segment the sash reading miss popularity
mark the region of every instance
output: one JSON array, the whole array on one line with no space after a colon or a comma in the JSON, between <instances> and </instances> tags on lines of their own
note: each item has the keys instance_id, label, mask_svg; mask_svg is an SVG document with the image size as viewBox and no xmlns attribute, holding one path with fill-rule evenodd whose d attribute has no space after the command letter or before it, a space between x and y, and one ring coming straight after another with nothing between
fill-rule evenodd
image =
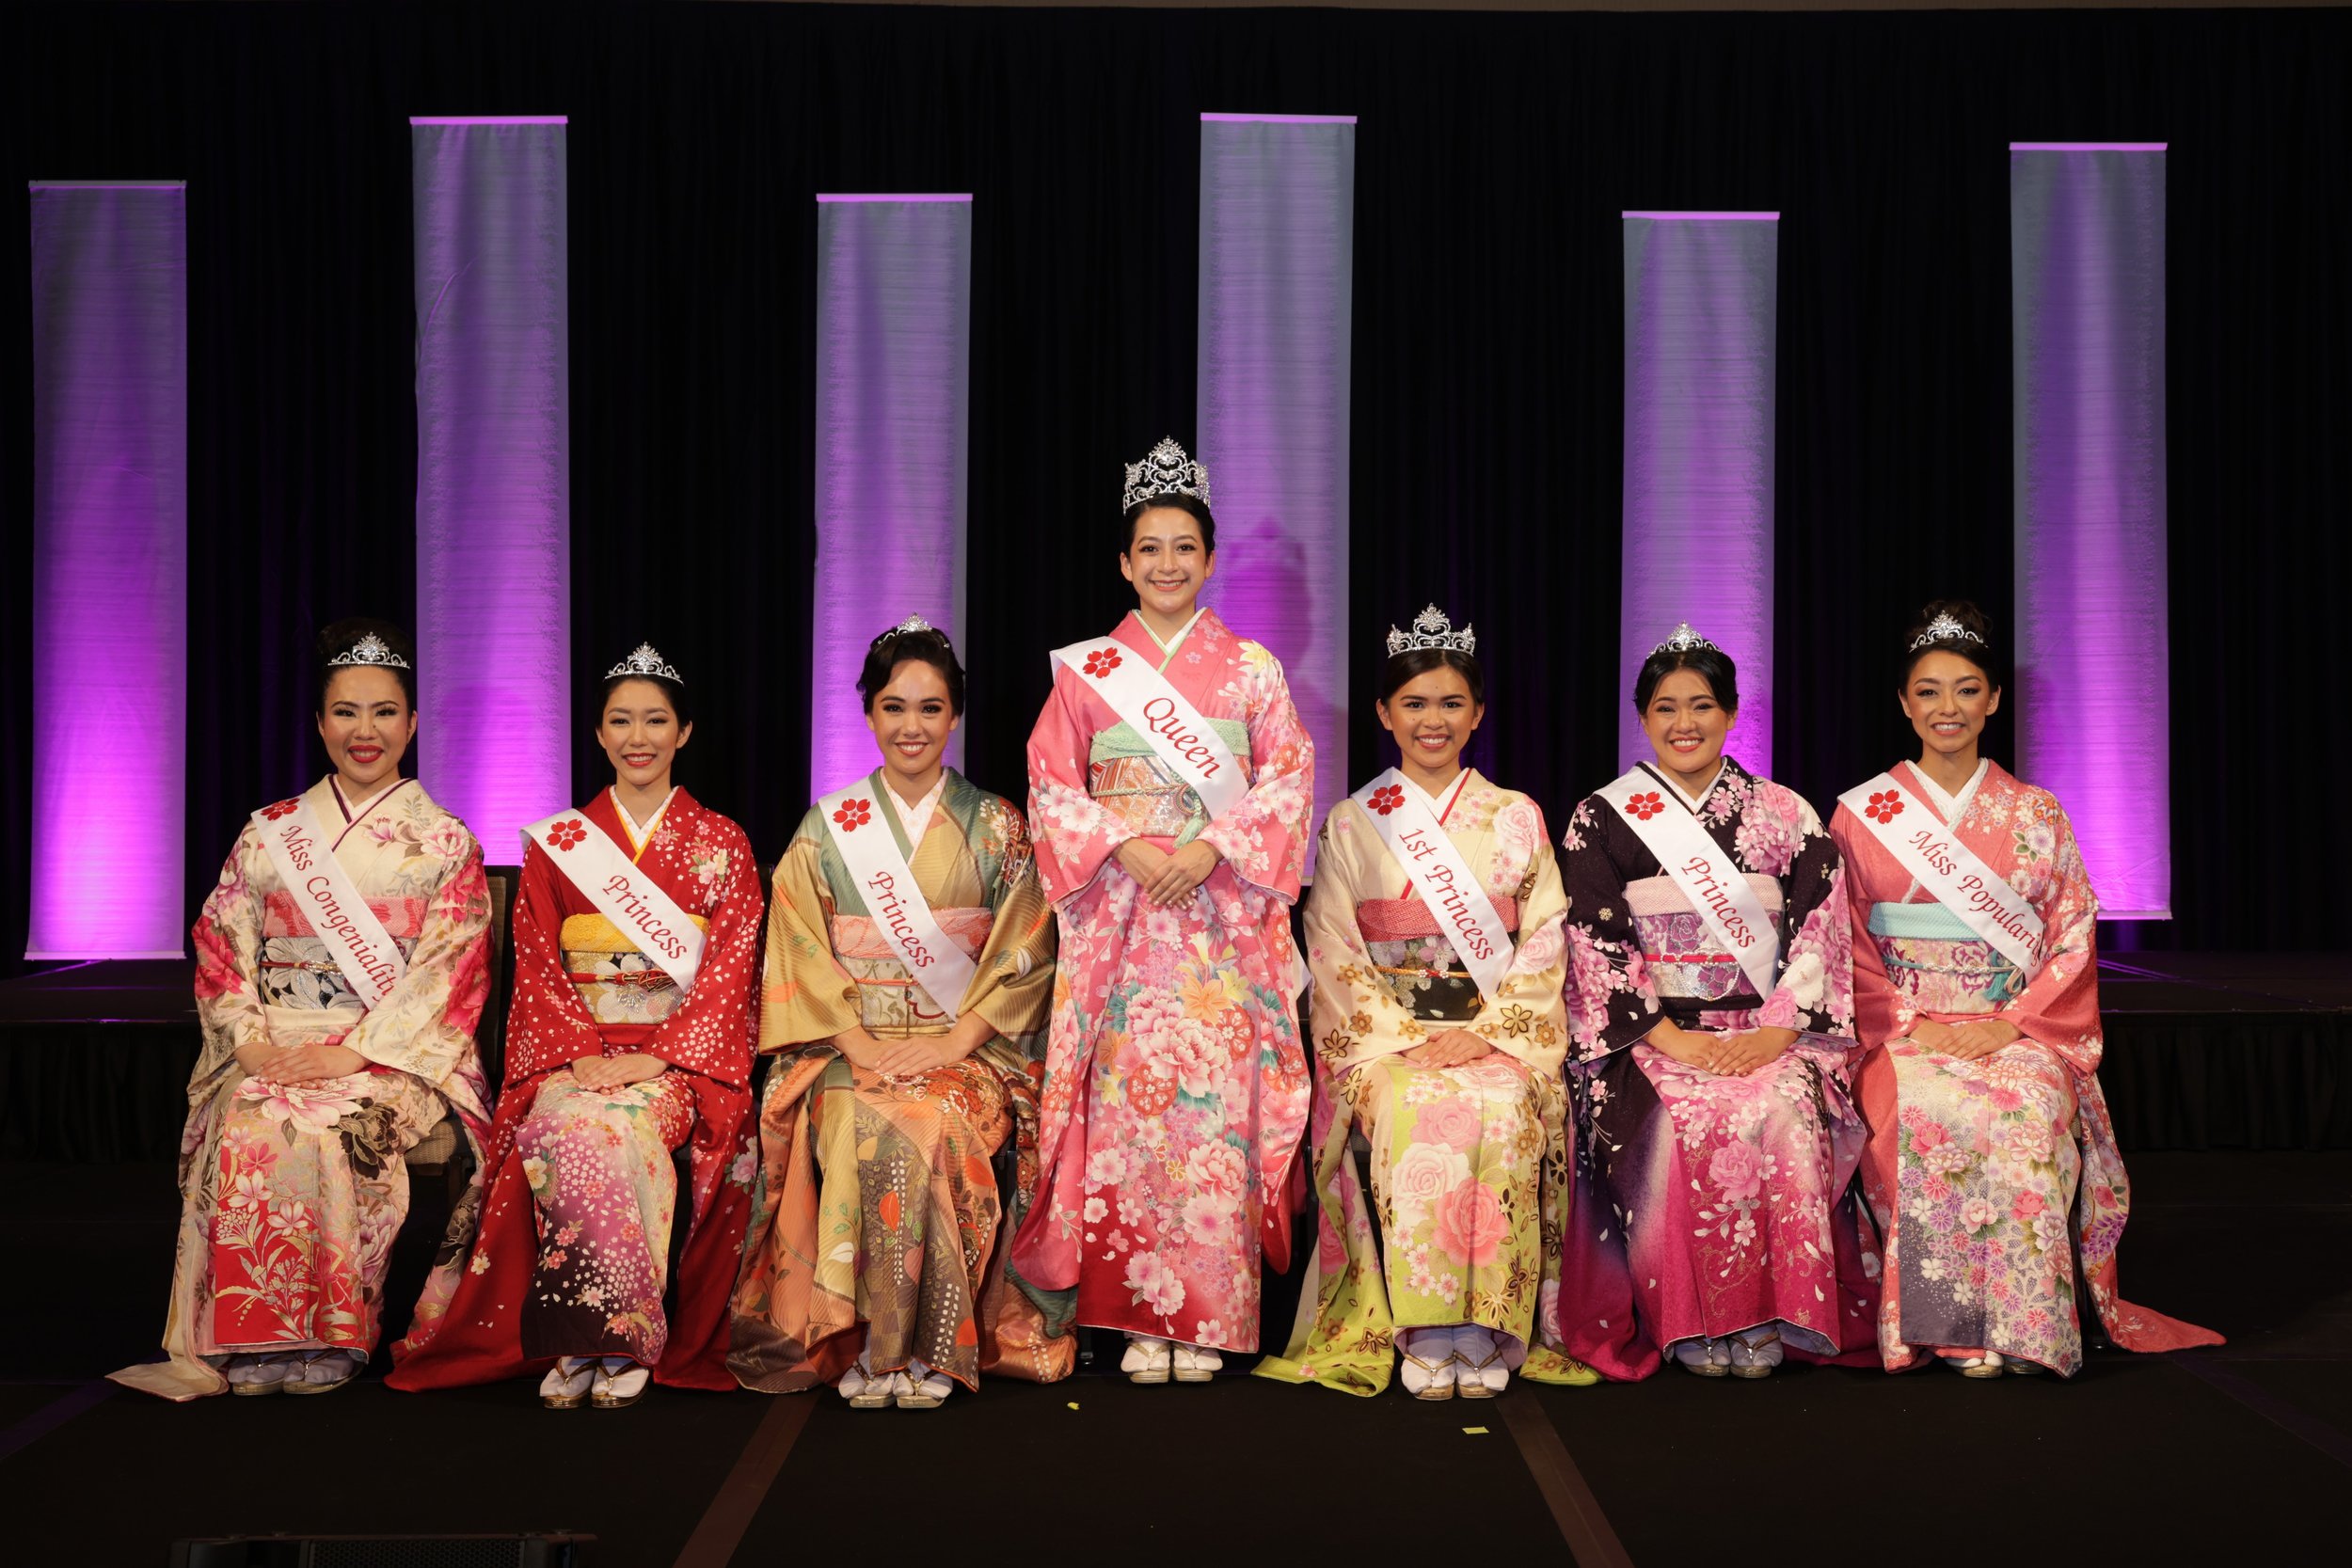
<instances>
[{"instance_id":1,"label":"sash reading miss popularity","mask_svg":"<svg viewBox=\"0 0 2352 1568\"><path fill-rule=\"evenodd\" d=\"M1953 826L1943 823L1890 773L1883 773L1839 797L1841 801L1922 887L2031 979L2042 967L2045 933L2042 922L2028 901L1961 841Z\"/></svg>"},{"instance_id":2,"label":"sash reading miss popularity","mask_svg":"<svg viewBox=\"0 0 2352 1568\"><path fill-rule=\"evenodd\" d=\"M620 930L632 936L643 952L684 991L691 988L706 938L684 910L619 847L610 835L577 811L567 811L523 828L523 835L548 854L569 881Z\"/></svg>"},{"instance_id":3,"label":"sash reading miss popularity","mask_svg":"<svg viewBox=\"0 0 2352 1568\"><path fill-rule=\"evenodd\" d=\"M871 779L819 800L818 806L832 839L879 930L902 958L912 978L943 1014L953 1022L977 971L975 963L940 927L886 823L877 818L882 806Z\"/></svg>"},{"instance_id":4,"label":"sash reading miss popularity","mask_svg":"<svg viewBox=\"0 0 2352 1568\"><path fill-rule=\"evenodd\" d=\"M328 835L306 799L275 803L252 815L279 881L292 894L365 1009L382 1001L405 975L406 964L398 945L332 853Z\"/></svg>"},{"instance_id":5,"label":"sash reading miss popularity","mask_svg":"<svg viewBox=\"0 0 2352 1568\"><path fill-rule=\"evenodd\" d=\"M1352 797L1371 818L1387 847L1406 870L1421 899L1436 918L1489 1006L1497 1005L1514 950L1500 912L1419 790L1407 787L1400 772L1391 768Z\"/></svg>"},{"instance_id":6,"label":"sash reading miss popularity","mask_svg":"<svg viewBox=\"0 0 2352 1568\"><path fill-rule=\"evenodd\" d=\"M1051 657L1076 674L1152 747L1154 753L1197 792L1212 820L1220 816L1248 791L1243 766L1211 725L1166 678L1132 649L1108 637L1056 650Z\"/></svg>"},{"instance_id":7,"label":"sash reading miss popularity","mask_svg":"<svg viewBox=\"0 0 2352 1568\"><path fill-rule=\"evenodd\" d=\"M1693 813L1668 795L1671 787L1638 767L1599 791L1600 798L1615 809L1652 852L1724 950L1734 956L1757 998L1770 998L1777 981L1779 942L1765 907L1735 859L1708 834Z\"/></svg>"}]
</instances>

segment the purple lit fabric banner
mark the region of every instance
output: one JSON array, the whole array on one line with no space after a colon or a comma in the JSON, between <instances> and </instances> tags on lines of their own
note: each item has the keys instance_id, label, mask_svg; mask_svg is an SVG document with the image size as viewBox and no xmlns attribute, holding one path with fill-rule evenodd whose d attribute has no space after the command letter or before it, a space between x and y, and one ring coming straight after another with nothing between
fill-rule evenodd
<instances>
[{"instance_id":1,"label":"purple lit fabric banner","mask_svg":"<svg viewBox=\"0 0 2352 1568\"><path fill-rule=\"evenodd\" d=\"M818 196L816 481L817 561L809 697L812 798L842 787L879 764L875 741L863 721L855 689L866 650L882 630L918 613L961 645L963 631L972 218L970 196ZM947 765L961 767L961 730L946 748Z\"/></svg>"},{"instance_id":2,"label":"purple lit fabric banner","mask_svg":"<svg viewBox=\"0 0 2352 1568\"><path fill-rule=\"evenodd\" d=\"M1265 644L1283 663L1291 694L1315 746L1316 819L1354 787L1347 750L1348 671L1378 650L1357 637L1349 616L1349 447L1355 119L1206 115L1201 127L1196 456L1207 467L1219 536L1216 573L1203 595L1238 632Z\"/></svg>"},{"instance_id":3,"label":"purple lit fabric banner","mask_svg":"<svg viewBox=\"0 0 2352 1568\"><path fill-rule=\"evenodd\" d=\"M1685 621L1729 654L1738 666L1741 706L1726 749L1755 772L1772 769L1777 213L1628 213L1624 214L1625 298L1621 679L1612 700L1621 705L1621 759L1628 765L1654 756L1629 702L1635 677L1651 650Z\"/></svg>"},{"instance_id":4,"label":"purple lit fabric banner","mask_svg":"<svg viewBox=\"0 0 2352 1568\"><path fill-rule=\"evenodd\" d=\"M571 801L569 753L578 724L569 641L569 531L566 128L562 119L412 119L418 442L418 627L421 779L440 803L468 822L494 864L520 857L519 829Z\"/></svg>"},{"instance_id":5,"label":"purple lit fabric banner","mask_svg":"<svg viewBox=\"0 0 2352 1568\"><path fill-rule=\"evenodd\" d=\"M2163 145L2013 144L2011 151L2014 499L2018 772L2052 791L2066 807L2107 919L2170 918L2166 405L2166 186Z\"/></svg>"},{"instance_id":6,"label":"purple lit fabric banner","mask_svg":"<svg viewBox=\"0 0 2352 1568\"><path fill-rule=\"evenodd\" d=\"M185 182L34 182L30 183L33 387L32 781L32 880L27 958L182 958L189 913L183 907L186 619L186 313Z\"/></svg>"}]
</instances>

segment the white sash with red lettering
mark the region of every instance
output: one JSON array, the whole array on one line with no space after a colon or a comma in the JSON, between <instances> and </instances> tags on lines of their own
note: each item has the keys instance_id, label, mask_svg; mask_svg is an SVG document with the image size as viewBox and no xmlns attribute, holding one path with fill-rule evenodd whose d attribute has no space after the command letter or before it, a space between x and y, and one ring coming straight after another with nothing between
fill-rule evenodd
<instances>
[{"instance_id":1,"label":"white sash with red lettering","mask_svg":"<svg viewBox=\"0 0 2352 1568\"><path fill-rule=\"evenodd\" d=\"M1723 948L1735 958L1757 998L1770 998L1777 981L1779 942L1767 910L1734 858L1710 837L1673 788L1638 766L1598 792L1601 799L1614 808L1652 852Z\"/></svg>"},{"instance_id":2,"label":"white sash with red lettering","mask_svg":"<svg viewBox=\"0 0 2352 1568\"><path fill-rule=\"evenodd\" d=\"M2042 967L2045 939L2044 925L2030 903L1961 841L1953 826L1943 823L1890 773L1883 773L1839 797L1841 801L1921 886L1979 936L2015 963L2030 981Z\"/></svg>"},{"instance_id":3,"label":"white sash with red lettering","mask_svg":"<svg viewBox=\"0 0 2352 1568\"><path fill-rule=\"evenodd\" d=\"M1207 720L1136 651L1109 637L1057 649L1050 656L1079 677L1152 746L1155 753L1199 795L1211 819L1220 817L1248 788L1243 766Z\"/></svg>"},{"instance_id":4,"label":"white sash with red lettering","mask_svg":"<svg viewBox=\"0 0 2352 1568\"><path fill-rule=\"evenodd\" d=\"M1351 797L1372 820L1387 847L1406 871L1418 894L1489 1006L1496 1006L1515 951L1501 913L1418 788L1409 788L1398 769L1389 768Z\"/></svg>"},{"instance_id":5,"label":"white sash with red lettering","mask_svg":"<svg viewBox=\"0 0 2352 1568\"><path fill-rule=\"evenodd\" d=\"M306 800L297 799L256 811L252 816L277 875L310 922L365 1009L382 1001L405 975L406 965L400 948L330 850L330 838Z\"/></svg>"},{"instance_id":6,"label":"white sash with red lettering","mask_svg":"<svg viewBox=\"0 0 2352 1568\"><path fill-rule=\"evenodd\" d=\"M623 851L610 834L577 811L567 811L523 828L523 836L545 851L568 880L621 931L635 939L641 951L684 992L690 990L698 968L706 936L684 910Z\"/></svg>"},{"instance_id":7,"label":"white sash with red lettering","mask_svg":"<svg viewBox=\"0 0 2352 1568\"><path fill-rule=\"evenodd\" d=\"M884 806L871 778L818 801L829 833L879 932L900 954L911 978L951 1022L978 971L976 964L940 926L886 823L878 818Z\"/></svg>"}]
</instances>

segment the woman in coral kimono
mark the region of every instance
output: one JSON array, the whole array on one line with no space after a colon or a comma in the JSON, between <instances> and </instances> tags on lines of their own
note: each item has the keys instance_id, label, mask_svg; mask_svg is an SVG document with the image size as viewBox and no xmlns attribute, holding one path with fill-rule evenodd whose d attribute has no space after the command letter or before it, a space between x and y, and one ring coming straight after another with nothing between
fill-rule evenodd
<instances>
[{"instance_id":1,"label":"woman in coral kimono","mask_svg":"<svg viewBox=\"0 0 2352 1568\"><path fill-rule=\"evenodd\" d=\"M1633 702L1656 757L1578 804L1564 839L1574 1091L1579 1101L1580 1180L1564 1273L1563 1336L1569 1346L1613 1378L1648 1376L1664 1350L1699 1376L1764 1378L1790 1353L1811 1360L1868 1356L1876 1253L1864 1247L1850 1187L1865 1133L1850 1097L1851 963L1838 855L1815 811L1791 790L1749 772L1722 751L1740 706L1734 661L1686 625L1652 652L1638 675Z\"/></svg>"},{"instance_id":2,"label":"woman in coral kimono","mask_svg":"<svg viewBox=\"0 0 2352 1568\"><path fill-rule=\"evenodd\" d=\"M183 1207L165 1346L170 1359L116 1371L114 1380L181 1402L212 1394L325 1393L350 1382L377 1342L389 1250L409 1204L404 1153L452 1115L477 1148L488 1127L487 1094L472 1034L488 991L488 891L473 836L398 768L417 731L412 645L386 622L351 619L320 633L318 729L335 769L302 796L262 808L244 828L193 929L203 1045L191 1081L180 1167ZM418 1317L436 1313L454 1285L454 1260L444 1256L430 1277ZM452 1228L468 1224L476 1193L469 1191Z\"/></svg>"},{"instance_id":3,"label":"woman in coral kimono","mask_svg":"<svg viewBox=\"0 0 2352 1568\"><path fill-rule=\"evenodd\" d=\"M1406 1390L1421 1400L1493 1397L1515 1366L1544 1381L1590 1384L1596 1375L1538 1338L1551 1339L1569 1165L1561 1068L1565 1048L1564 895L1548 832L1534 802L1464 768L1459 753L1484 717L1484 681L1470 626L1457 632L1433 605L1405 633L1391 629L1376 710L1402 759L1334 809L1327 820L1305 918L1318 1062L1313 1119L1319 1236L1289 1348L1257 1367L1258 1374L1371 1396L1388 1386L1395 1347ZM1377 1229L1369 1216L1349 1144L1359 1127L1369 1143Z\"/></svg>"},{"instance_id":4,"label":"woman in coral kimono","mask_svg":"<svg viewBox=\"0 0 2352 1568\"><path fill-rule=\"evenodd\" d=\"M2218 1335L2127 1303L2118 1293L2116 1249L2129 1211L2128 1184L2096 1073L2102 1052L2096 980L2095 897L2064 810L2048 792L2024 784L1979 752L1982 727L2002 701L1998 664L1983 615L1963 600L1929 605L1908 641L1899 696L1922 753L1843 796L1831 826L1846 861L1862 1064L1857 1086L1870 1129L1862 1183L1886 1241L1878 1344L1886 1368L1898 1371L1934 1355L1973 1378L2048 1370L2071 1376L2082 1364L2078 1299L2086 1291L2112 1343L2132 1351L2159 1351L2221 1342Z\"/></svg>"},{"instance_id":5,"label":"woman in coral kimono","mask_svg":"<svg viewBox=\"0 0 2352 1568\"><path fill-rule=\"evenodd\" d=\"M683 677L646 644L606 673L596 735L614 767L614 783L588 804L524 829L525 857L513 923L516 974L500 1103L489 1153L490 1188L461 1288L447 1315L396 1345L391 1386L414 1390L493 1381L545 1367L541 1402L552 1409L627 1407L656 1379L673 1386L732 1389L723 1366L726 1301L745 1222L752 1165L748 1125L754 975L762 906L753 852L741 829L673 784L673 761L693 733ZM672 1150L689 1150L691 1207L673 1317L663 1306L678 1186Z\"/></svg>"},{"instance_id":6,"label":"woman in coral kimono","mask_svg":"<svg viewBox=\"0 0 2352 1568\"><path fill-rule=\"evenodd\" d=\"M1299 889L1311 801L1312 752L1275 657L1196 603L1216 559L1206 472L1169 439L1127 471L1120 563L1139 602L1109 635L1056 653L1053 689L1029 740L1030 821L1041 880L1057 911L1060 934L1043 1114L1041 1187L1012 1253L1024 1277L1051 1289L1076 1287L1078 1321L1128 1334L1121 1368L1136 1382L1207 1381L1221 1365L1220 1350L1256 1348L1261 1257L1287 1268L1293 1165L1308 1114L1311 1082L1295 1022L1300 969L1288 921Z\"/></svg>"},{"instance_id":7,"label":"woman in coral kimono","mask_svg":"<svg viewBox=\"0 0 2352 1568\"><path fill-rule=\"evenodd\" d=\"M946 636L914 617L875 639L858 684L882 766L810 808L775 874L759 1049L777 1055L760 1107L761 1164L749 1243L736 1291L730 1368L745 1386L776 1393L833 1383L853 1408L934 1408L986 1371L1051 1382L1073 1368L1069 1299L1008 1275L1000 1231L1005 1207L992 1157L1009 1148L1016 1158L1010 1217L1017 1226L1036 1180L1038 1108L1055 937L1020 812L942 764L963 706L964 673Z\"/></svg>"}]
</instances>

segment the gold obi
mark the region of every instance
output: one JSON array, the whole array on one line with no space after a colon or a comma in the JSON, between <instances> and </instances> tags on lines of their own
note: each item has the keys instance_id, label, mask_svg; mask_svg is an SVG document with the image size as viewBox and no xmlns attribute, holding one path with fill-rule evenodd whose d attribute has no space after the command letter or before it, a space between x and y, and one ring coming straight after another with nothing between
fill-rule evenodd
<instances>
[{"instance_id":1,"label":"gold obi","mask_svg":"<svg viewBox=\"0 0 2352 1568\"><path fill-rule=\"evenodd\" d=\"M564 921L559 941L564 969L598 1024L644 1025L659 1023L673 1012L684 994L674 978L653 962L634 941L600 912L569 916ZM707 931L708 920L699 915L689 915L698 930Z\"/></svg>"},{"instance_id":2,"label":"gold obi","mask_svg":"<svg viewBox=\"0 0 2352 1568\"><path fill-rule=\"evenodd\" d=\"M1133 727L1121 721L1094 736L1089 752L1089 794L1134 836L1174 839L1181 847L1207 826L1209 820L1199 795L1169 768ZM1235 720L1213 719L1208 721L1232 753L1246 762L1248 756L1248 726Z\"/></svg>"}]
</instances>

